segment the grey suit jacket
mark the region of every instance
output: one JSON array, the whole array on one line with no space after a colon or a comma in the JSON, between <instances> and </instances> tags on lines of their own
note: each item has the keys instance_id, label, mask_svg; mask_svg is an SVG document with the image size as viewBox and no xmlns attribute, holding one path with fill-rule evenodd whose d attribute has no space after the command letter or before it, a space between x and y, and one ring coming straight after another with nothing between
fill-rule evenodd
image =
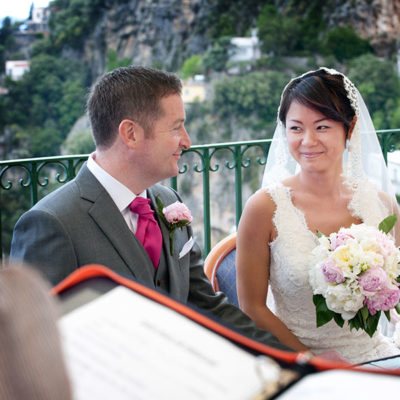
<instances>
[{"instance_id":1,"label":"grey suit jacket","mask_svg":"<svg viewBox=\"0 0 400 400\"><path fill-rule=\"evenodd\" d=\"M52 284L56 284L76 269L87 264L101 264L125 276L131 277L155 289L154 268L146 251L130 230L114 202L104 188L84 165L75 179L44 198L20 218L15 227L11 247L10 261L23 261L40 269ZM170 252L169 231L162 221L158 220L163 236L163 253L166 259L169 281L169 294L180 302L193 304L203 310L210 312L224 321L251 336L275 347L286 349L271 333L256 328L252 321L237 308L228 303L226 296L221 293L215 293L203 270L203 262L199 248L196 243L187 254L179 259L179 252L192 235L191 226L174 230L174 254ZM156 195L166 206L180 199L176 192L159 183L148 189L148 195L154 207Z\"/></svg>"}]
</instances>

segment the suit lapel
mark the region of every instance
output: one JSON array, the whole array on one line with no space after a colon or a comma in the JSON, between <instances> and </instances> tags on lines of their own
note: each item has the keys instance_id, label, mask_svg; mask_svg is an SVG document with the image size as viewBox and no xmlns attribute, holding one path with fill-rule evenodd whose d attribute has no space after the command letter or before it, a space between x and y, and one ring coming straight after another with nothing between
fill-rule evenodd
<instances>
[{"instance_id":1,"label":"suit lapel","mask_svg":"<svg viewBox=\"0 0 400 400\"><path fill-rule=\"evenodd\" d=\"M84 165L77 177L76 181L80 189L82 198L92 202L93 204L88 210L88 214L96 223L110 242L115 251L124 261L128 268L137 279L149 283L153 283L153 278L151 273L153 266L145 250L128 227L124 219L113 201L104 188ZM151 268L147 267L150 263Z\"/></svg>"}]
</instances>

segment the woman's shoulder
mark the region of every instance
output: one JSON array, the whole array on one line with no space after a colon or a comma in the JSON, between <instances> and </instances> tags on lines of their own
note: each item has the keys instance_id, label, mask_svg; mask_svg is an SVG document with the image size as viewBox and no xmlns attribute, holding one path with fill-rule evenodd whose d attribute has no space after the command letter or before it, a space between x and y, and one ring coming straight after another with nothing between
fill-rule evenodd
<instances>
[{"instance_id":1,"label":"woman's shoulder","mask_svg":"<svg viewBox=\"0 0 400 400\"><path fill-rule=\"evenodd\" d=\"M291 198L292 188L289 182L282 181L282 182L272 184L272 185L267 186L260 189L256 193L260 192L266 194L270 200L271 201L275 204L277 204L283 201Z\"/></svg>"},{"instance_id":2,"label":"woman's shoulder","mask_svg":"<svg viewBox=\"0 0 400 400\"><path fill-rule=\"evenodd\" d=\"M272 220L274 214L276 210L277 205L276 192L276 186L272 187L267 187L261 188L252 195L249 198L246 203L245 208L243 212L245 218L248 218L254 221L265 220Z\"/></svg>"},{"instance_id":3,"label":"woman's shoulder","mask_svg":"<svg viewBox=\"0 0 400 400\"><path fill-rule=\"evenodd\" d=\"M240 219L238 230L238 236L243 243L244 238L252 238L253 244L254 246L255 241L259 241L263 242L270 241L271 231L273 225L272 223L276 207L276 206L268 190L263 188L251 195L247 201ZM254 237L254 229L257 229L257 238Z\"/></svg>"}]
</instances>

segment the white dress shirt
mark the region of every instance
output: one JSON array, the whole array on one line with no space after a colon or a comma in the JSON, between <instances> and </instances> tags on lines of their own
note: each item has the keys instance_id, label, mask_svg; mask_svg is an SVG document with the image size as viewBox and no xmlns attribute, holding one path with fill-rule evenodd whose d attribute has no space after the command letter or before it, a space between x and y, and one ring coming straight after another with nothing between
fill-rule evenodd
<instances>
[{"instance_id":1,"label":"white dress shirt","mask_svg":"<svg viewBox=\"0 0 400 400\"><path fill-rule=\"evenodd\" d=\"M132 201L137 197L142 197L147 198L146 190L141 193L137 196L129 189L124 185L113 177L95 162L95 153L92 153L89 157L87 163L87 167L105 189L108 193L118 208L126 222L130 230L136 234L138 215L130 211L129 206Z\"/></svg>"}]
</instances>

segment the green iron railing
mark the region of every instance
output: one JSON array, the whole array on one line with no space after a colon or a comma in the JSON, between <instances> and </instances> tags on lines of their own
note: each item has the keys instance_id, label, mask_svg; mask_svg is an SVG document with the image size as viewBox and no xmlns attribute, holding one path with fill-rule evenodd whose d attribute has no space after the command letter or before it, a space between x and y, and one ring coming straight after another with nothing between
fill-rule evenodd
<instances>
[{"instance_id":1,"label":"green iron railing","mask_svg":"<svg viewBox=\"0 0 400 400\"><path fill-rule=\"evenodd\" d=\"M246 192L255 191L259 185L263 170L261 166L265 165L271 141L270 139L201 145L193 146L184 152L180 162L180 172L178 176L170 179L169 185L176 190L185 189L180 183L185 174L193 174L188 180L190 186L201 175L202 195L202 209L203 219L202 234L204 257L208 254L212 246L211 235L212 229L210 180L215 172L222 173L221 163L226 170L235 172L222 181L224 185L230 180L233 187L227 189L234 198L235 225L237 226L242 213L244 184L251 187ZM0 259L4 258L9 253L10 231L10 222L14 223L21 213L35 204L38 200L56 187L73 179L88 155L75 155L0 161ZM394 135L400 133L400 129L378 131L378 135L386 162L388 153L394 149L393 143ZM9 201L13 201L18 205L18 199L8 199L7 195L18 188L18 196L29 195L29 200L26 200L26 206L18 209L16 216ZM191 190L179 190L184 200L189 196ZM5 221L8 229L6 244L4 242L4 233L3 229ZM244 169L254 168L252 173L246 175L244 183ZM221 234L227 234L230 229L226 228Z\"/></svg>"}]
</instances>

